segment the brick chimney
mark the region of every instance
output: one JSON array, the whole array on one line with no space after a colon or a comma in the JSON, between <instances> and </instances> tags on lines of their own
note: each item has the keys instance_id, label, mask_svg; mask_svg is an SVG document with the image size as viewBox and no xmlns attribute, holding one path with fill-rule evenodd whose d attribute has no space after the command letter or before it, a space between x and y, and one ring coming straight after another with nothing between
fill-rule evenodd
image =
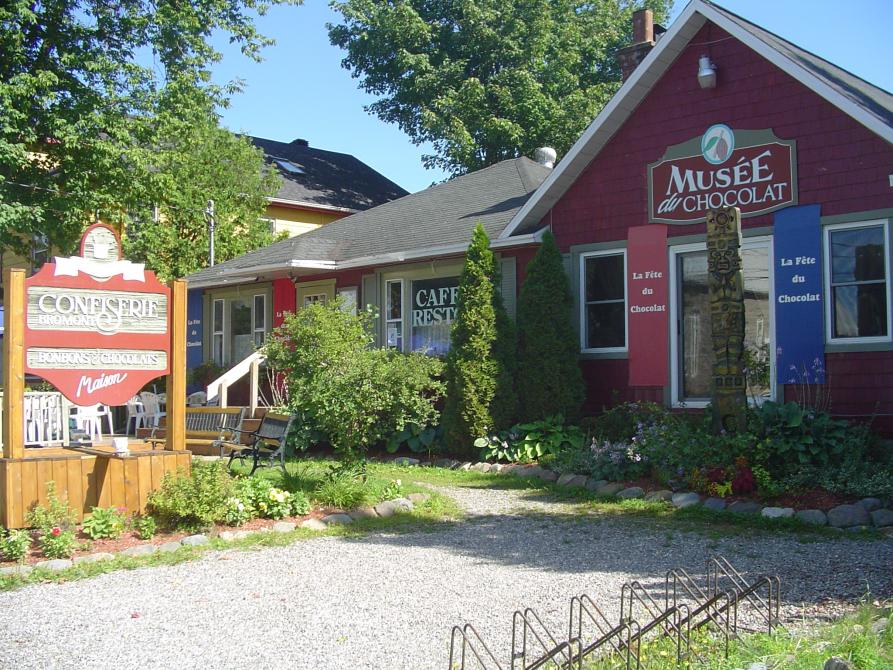
<instances>
[{"instance_id":1,"label":"brick chimney","mask_svg":"<svg viewBox=\"0 0 893 670\"><path fill-rule=\"evenodd\" d=\"M617 56L618 63L621 69L622 81L626 81L630 75L655 45L653 14L649 8L635 11L633 17L633 39L632 44L617 51Z\"/></svg>"}]
</instances>

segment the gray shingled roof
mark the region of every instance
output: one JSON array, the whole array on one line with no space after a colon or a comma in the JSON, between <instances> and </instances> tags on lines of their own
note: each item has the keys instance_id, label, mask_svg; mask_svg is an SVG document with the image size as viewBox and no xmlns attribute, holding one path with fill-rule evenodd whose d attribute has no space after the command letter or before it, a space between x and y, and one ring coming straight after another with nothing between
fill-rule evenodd
<instances>
[{"instance_id":1,"label":"gray shingled roof","mask_svg":"<svg viewBox=\"0 0 893 670\"><path fill-rule=\"evenodd\" d=\"M702 1L709 5L755 37L818 77L840 94L846 97L885 124L893 127L893 94L806 50L724 8L708 0Z\"/></svg>"},{"instance_id":2,"label":"gray shingled roof","mask_svg":"<svg viewBox=\"0 0 893 670\"><path fill-rule=\"evenodd\" d=\"M407 191L352 155L313 148L298 140L288 143L248 136L252 143L264 152L266 163L283 177L282 185L274 198L312 203L317 205L359 210L363 210L406 195ZM305 174L295 174L282 169L274 163L276 158L287 160L303 170Z\"/></svg>"},{"instance_id":3,"label":"gray shingled roof","mask_svg":"<svg viewBox=\"0 0 893 670\"><path fill-rule=\"evenodd\" d=\"M492 239L498 236L533 191L541 184L551 170L525 157L511 159L333 222L307 233L284 240L190 275L187 280L206 285L240 272L248 273L257 268L281 265L284 269L296 261L337 263L386 254L398 254L431 247L468 243L474 227L479 221Z\"/></svg>"}]
</instances>

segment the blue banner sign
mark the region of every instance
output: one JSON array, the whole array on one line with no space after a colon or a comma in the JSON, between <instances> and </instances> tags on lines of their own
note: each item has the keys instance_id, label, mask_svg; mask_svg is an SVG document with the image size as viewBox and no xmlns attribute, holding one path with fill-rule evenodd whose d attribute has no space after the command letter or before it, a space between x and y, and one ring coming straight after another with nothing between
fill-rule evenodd
<instances>
[{"instance_id":1,"label":"blue banner sign","mask_svg":"<svg viewBox=\"0 0 893 670\"><path fill-rule=\"evenodd\" d=\"M203 332L202 322L203 312L203 291L198 289L188 291L187 304L187 336L186 340L187 354L187 368L192 369L203 363L203 352L202 348Z\"/></svg>"},{"instance_id":2,"label":"blue banner sign","mask_svg":"<svg viewBox=\"0 0 893 670\"><path fill-rule=\"evenodd\" d=\"M825 380L820 205L806 205L779 210L774 216L774 270L776 341L776 375L778 384L822 384Z\"/></svg>"}]
</instances>

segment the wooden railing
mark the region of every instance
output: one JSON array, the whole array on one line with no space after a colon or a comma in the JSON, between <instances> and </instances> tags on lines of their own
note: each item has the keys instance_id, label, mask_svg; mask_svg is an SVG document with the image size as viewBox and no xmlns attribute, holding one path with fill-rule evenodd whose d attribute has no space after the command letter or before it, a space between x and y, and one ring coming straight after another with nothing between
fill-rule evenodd
<instances>
[{"instance_id":1,"label":"wooden railing","mask_svg":"<svg viewBox=\"0 0 893 670\"><path fill-rule=\"evenodd\" d=\"M207 402L212 405L215 401L221 407L227 407L228 388L243 378L246 374L250 374L249 385L249 416L254 417L259 401L259 368L266 360L264 355L260 351L256 351L235 365L207 386Z\"/></svg>"},{"instance_id":2,"label":"wooden railing","mask_svg":"<svg viewBox=\"0 0 893 670\"><path fill-rule=\"evenodd\" d=\"M60 392L25 392L24 397L24 433L26 446L39 446L64 445L69 443L69 416L72 405ZM0 410L0 436L2 435L3 414ZM4 394L0 390L0 400ZM2 437L0 437L0 447L2 445Z\"/></svg>"}]
</instances>

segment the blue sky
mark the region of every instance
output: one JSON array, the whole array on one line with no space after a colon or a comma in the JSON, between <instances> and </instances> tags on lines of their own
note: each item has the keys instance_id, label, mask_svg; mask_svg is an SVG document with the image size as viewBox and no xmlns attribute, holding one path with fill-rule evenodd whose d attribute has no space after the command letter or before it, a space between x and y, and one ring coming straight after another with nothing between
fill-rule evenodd
<instances>
[{"instance_id":1,"label":"blue sky","mask_svg":"<svg viewBox=\"0 0 893 670\"><path fill-rule=\"evenodd\" d=\"M306 0L303 6L274 8L257 22L261 31L278 42L264 51L265 61L256 65L227 44L217 44L224 53L224 60L215 67L215 80L226 81L239 78L245 81L245 92L234 97L230 108L223 111L223 123L231 129L283 142L303 137L314 147L353 154L408 190L417 191L445 178L442 172L423 168L421 156L432 151L429 146L416 147L398 127L382 122L362 109L375 99L358 89L358 82L340 64L344 52L329 44L325 24L339 19L324 0ZM888 90L893 90L893 42L888 35L893 12L893 3L886 0L720 0L722 6ZM677 0L672 17L676 18L687 3Z\"/></svg>"}]
</instances>

